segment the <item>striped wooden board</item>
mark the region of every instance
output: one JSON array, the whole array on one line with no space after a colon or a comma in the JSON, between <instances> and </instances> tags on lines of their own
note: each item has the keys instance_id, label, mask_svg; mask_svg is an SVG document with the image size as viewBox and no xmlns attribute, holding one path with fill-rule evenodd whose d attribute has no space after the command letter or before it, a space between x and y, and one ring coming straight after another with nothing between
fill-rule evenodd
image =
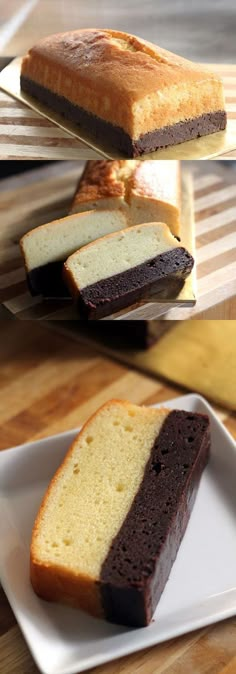
<instances>
[{"instance_id":1,"label":"striped wooden board","mask_svg":"<svg viewBox=\"0 0 236 674\"><path fill-rule=\"evenodd\" d=\"M0 420L1 429L0 440L0 449L31 441L76 427L83 423L94 410L109 398L128 398L136 404L151 404L181 395L181 389L164 383L159 379L140 374L99 354L94 349L50 331L38 324L19 323L6 321L2 323L0 347L1 391ZM140 652L91 670L89 674L154 674L236 674L236 618L228 620ZM0 652L1 674L39 674L2 589L0 591ZM236 417L224 409L214 408L225 426L236 439Z\"/></svg>"},{"instance_id":2,"label":"striped wooden board","mask_svg":"<svg viewBox=\"0 0 236 674\"><path fill-rule=\"evenodd\" d=\"M17 160L24 159L28 160L37 159L45 160L70 159L77 159L81 156L85 159L99 159L100 155L63 131L37 113L31 110L2 91L0 91L0 159Z\"/></svg>"},{"instance_id":3,"label":"striped wooden board","mask_svg":"<svg viewBox=\"0 0 236 674\"><path fill-rule=\"evenodd\" d=\"M121 328L118 333L111 332L111 324L105 323L97 329L94 323L86 325L76 321L52 321L48 324L51 329L66 335L97 350L106 356L125 364L155 378L162 378L184 388L189 392L193 391L205 397L212 402L228 409L236 412L236 321L228 320L215 320L167 321L160 320L148 323L150 331L154 328L153 340L148 348L137 348L137 322L133 324L122 323ZM127 326L129 338L127 340Z\"/></svg>"},{"instance_id":4,"label":"striped wooden board","mask_svg":"<svg viewBox=\"0 0 236 674\"><path fill-rule=\"evenodd\" d=\"M193 169L195 193L196 242L197 248L198 301L194 308L176 308L168 311L168 304L150 304L125 313L118 320L151 319L163 316L173 319L192 317L236 318L236 258L235 253L236 207L235 175L227 161L227 168L220 168L217 162L187 162ZM21 319L68 319L77 318L73 307L66 302L59 303L51 302L42 302L40 298L32 298L26 289L25 276L18 244L20 236L34 226L66 214L77 181L80 168L78 164L59 162L54 166L36 171L3 181L0 196L1 221L0 238L0 293L1 301L13 317Z\"/></svg>"},{"instance_id":5,"label":"striped wooden board","mask_svg":"<svg viewBox=\"0 0 236 674\"><path fill-rule=\"evenodd\" d=\"M40 116L36 111L26 107L22 102L11 97L5 91L0 91L0 159L96 159L101 157L99 150L88 146L73 137L44 117ZM198 158L206 158L219 151L220 156L236 157L236 65L209 64L211 68L221 75L225 87L226 105L231 132L226 147L222 149L221 144L215 148L215 137L211 136L209 143L206 138L199 141L204 144L202 153L194 155ZM188 147L191 148L191 144L185 144L185 154L181 153L181 146L177 146L172 157L173 149L161 151L159 158L181 158L192 159L193 155L188 153ZM10 91L11 87L8 74L5 85ZM0 87L1 85L1 73L0 75ZM111 157L113 152L111 147Z\"/></svg>"}]
</instances>

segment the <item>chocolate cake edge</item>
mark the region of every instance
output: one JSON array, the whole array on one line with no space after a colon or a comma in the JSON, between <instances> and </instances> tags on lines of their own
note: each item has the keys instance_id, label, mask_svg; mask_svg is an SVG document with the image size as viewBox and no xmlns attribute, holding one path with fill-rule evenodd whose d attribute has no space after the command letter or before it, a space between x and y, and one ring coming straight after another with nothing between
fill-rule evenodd
<instances>
[{"instance_id":1,"label":"chocolate cake edge","mask_svg":"<svg viewBox=\"0 0 236 674\"><path fill-rule=\"evenodd\" d=\"M173 410L168 415L152 448L139 489L119 532L113 541L102 567L100 588L105 616L112 622L139 627L147 626L151 620L157 604L164 589L188 524L195 500L201 476L209 458L210 448L210 428L208 416ZM189 466L185 442L193 456ZM168 457L175 442L177 448L173 450L172 464ZM160 502L157 506L157 493ZM195 426L194 434L190 429Z\"/></svg>"}]
</instances>

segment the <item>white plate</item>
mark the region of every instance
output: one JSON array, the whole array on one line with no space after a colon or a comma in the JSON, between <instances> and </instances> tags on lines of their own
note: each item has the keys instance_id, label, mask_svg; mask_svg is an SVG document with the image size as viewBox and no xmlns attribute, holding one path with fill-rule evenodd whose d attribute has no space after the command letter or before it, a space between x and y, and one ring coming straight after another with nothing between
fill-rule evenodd
<instances>
[{"instance_id":1,"label":"white plate","mask_svg":"<svg viewBox=\"0 0 236 674\"><path fill-rule=\"evenodd\" d=\"M211 459L203 475L190 522L169 579L150 626L142 629L130 629L113 625L92 618L75 609L47 603L37 598L31 588L29 580L29 546L33 522L46 487L77 432L73 431L1 452L0 457L0 571L2 584L25 638L38 666L44 674L73 674L209 624L236 614L236 539L235 532L236 510L236 451L234 441L203 398L192 394L165 403L168 407L209 414L211 421L212 450Z\"/></svg>"}]
</instances>

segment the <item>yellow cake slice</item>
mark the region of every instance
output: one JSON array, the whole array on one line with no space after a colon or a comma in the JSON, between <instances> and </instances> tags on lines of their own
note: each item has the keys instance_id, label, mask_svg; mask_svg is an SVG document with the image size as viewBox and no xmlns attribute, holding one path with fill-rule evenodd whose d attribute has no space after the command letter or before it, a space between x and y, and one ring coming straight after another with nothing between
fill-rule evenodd
<instances>
[{"instance_id":1,"label":"yellow cake slice","mask_svg":"<svg viewBox=\"0 0 236 674\"><path fill-rule=\"evenodd\" d=\"M31 546L31 579L34 590L42 599L67 603L111 622L140 627L149 623L167 581L190 516L202 472L208 459L210 445L209 422L207 416L183 411L140 407L126 401L110 400L89 419L72 445L47 490L34 525Z\"/></svg>"}]
</instances>

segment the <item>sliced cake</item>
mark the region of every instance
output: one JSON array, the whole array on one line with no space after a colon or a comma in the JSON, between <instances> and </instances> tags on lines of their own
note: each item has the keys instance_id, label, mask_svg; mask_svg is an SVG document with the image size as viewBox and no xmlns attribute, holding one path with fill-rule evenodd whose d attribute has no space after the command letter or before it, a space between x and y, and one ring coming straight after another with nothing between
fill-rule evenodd
<instances>
[{"instance_id":1,"label":"sliced cake","mask_svg":"<svg viewBox=\"0 0 236 674\"><path fill-rule=\"evenodd\" d=\"M29 288L32 295L42 294L47 297L65 297L68 293L62 277L63 264L70 255L81 247L101 236L120 230L127 226L127 220L124 214L117 210L100 210L86 212L69 216L40 226L30 231L21 239L20 244L24 260Z\"/></svg>"},{"instance_id":2,"label":"sliced cake","mask_svg":"<svg viewBox=\"0 0 236 674\"><path fill-rule=\"evenodd\" d=\"M23 59L21 70L21 86L22 90L91 133L98 139L109 143L128 157L135 157L147 152L219 131L226 127L226 118L223 85L219 77L205 68L144 40L124 32L104 29L83 29L45 37L33 47Z\"/></svg>"},{"instance_id":3,"label":"sliced cake","mask_svg":"<svg viewBox=\"0 0 236 674\"><path fill-rule=\"evenodd\" d=\"M191 271L194 263L192 256L177 241L171 234L167 225L160 223L149 223L128 228L115 234L106 236L83 248L69 257L64 266L64 278L72 295L77 301L81 317L99 319L141 300L148 300L161 293L163 298L174 298L178 294Z\"/></svg>"},{"instance_id":4,"label":"sliced cake","mask_svg":"<svg viewBox=\"0 0 236 674\"><path fill-rule=\"evenodd\" d=\"M170 161L136 160L122 160L102 161L88 161L81 177L72 203L71 212L74 213L96 208L114 208L121 209L129 219L131 225L135 225L150 222L165 222L169 227L173 235L180 237L181 207L181 167L180 162L174 160Z\"/></svg>"},{"instance_id":5,"label":"sliced cake","mask_svg":"<svg viewBox=\"0 0 236 674\"><path fill-rule=\"evenodd\" d=\"M151 620L170 573L192 510L201 476L208 459L210 448L209 418L203 415L184 411L140 407L125 401L111 400L98 410L84 426L48 487L34 526L31 545L31 579L34 590L42 599L66 603L111 622L138 627L146 626Z\"/></svg>"}]
</instances>

